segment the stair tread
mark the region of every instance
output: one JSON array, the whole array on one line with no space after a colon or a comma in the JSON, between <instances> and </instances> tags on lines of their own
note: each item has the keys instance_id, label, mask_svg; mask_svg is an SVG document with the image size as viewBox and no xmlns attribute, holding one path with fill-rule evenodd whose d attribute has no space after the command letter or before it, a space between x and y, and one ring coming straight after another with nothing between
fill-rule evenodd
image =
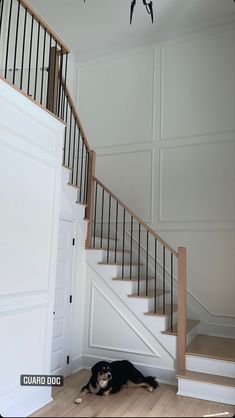
<instances>
[{"instance_id":1,"label":"stair tread","mask_svg":"<svg viewBox=\"0 0 235 418\"><path fill-rule=\"evenodd\" d=\"M80 190L80 187L71 183L68 183L68 186L70 186L76 189Z\"/></svg>"},{"instance_id":2,"label":"stair tread","mask_svg":"<svg viewBox=\"0 0 235 418\"><path fill-rule=\"evenodd\" d=\"M87 204L79 201L76 201L76 204L78 204L86 208L87 206ZM86 220L90 220L88 219L83 219Z\"/></svg>"},{"instance_id":3,"label":"stair tread","mask_svg":"<svg viewBox=\"0 0 235 418\"><path fill-rule=\"evenodd\" d=\"M62 167L71 171L74 170L72 168L64 164L62 164Z\"/></svg>"},{"instance_id":4,"label":"stair tread","mask_svg":"<svg viewBox=\"0 0 235 418\"><path fill-rule=\"evenodd\" d=\"M92 250L99 250L108 251L108 248L102 248L104 247L100 248L96 247L94 248L89 249ZM118 253L122 253L124 251L120 249L116 249L117 254ZM113 249L109 249L109 252L114 252L115 254L115 250ZM124 253L130 253L130 250L125 250Z\"/></svg>"},{"instance_id":5,"label":"stair tread","mask_svg":"<svg viewBox=\"0 0 235 418\"><path fill-rule=\"evenodd\" d=\"M121 277L117 277L113 278L113 280L122 281L134 282L138 282L138 277L127 277L119 278ZM146 277L140 277L139 280L142 281L146 280ZM154 277L149 277L148 280L154 280Z\"/></svg>"},{"instance_id":6,"label":"stair tread","mask_svg":"<svg viewBox=\"0 0 235 418\"><path fill-rule=\"evenodd\" d=\"M212 383L226 386L235 387L235 378L227 377L225 376L215 375L204 373L191 371L185 370L187 371L180 371L176 374L178 378L182 378L194 380L198 380L204 382Z\"/></svg>"},{"instance_id":7,"label":"stair tread","mask_svg":"<svg viewBox=\"0 0 235 418\"><path fill-rule=\"evenodd\" d=\"M198 334L195 338L188 346L186 350L186 354L191 355L202 357L207 357L220 360L229 361L235 362L235 339L219 337L204 335Z\"/></svg>"},{"instance_id":8,"label":"stair tread","mask_svg":"<svg viewBox=\"0 0 235 418\"><path fill-rule=\"evenodd\" d=\"M110 232L109 237L110 240L117 240L118 242L118 238L116 238L115 232L114 234L111 230ZM102 239L108 239L108 231L103 231L102 234ZM95 236L95 238L100 238L101 240L101 231L96 231Z\"/></svg>"},{"instance_id":9,"label":"stair tread","mask_svg":"<svg viewBox=\"0 0 235 418\"><path fill-rule=\"evenodd\" d=\"M165 314L163 314L163 307L158 308L155 314L154 310L149 312L145 312L144 315L149 316L167 316L171 314L171 304L166 304L165 307ZM173 305L173 313L177 311L178 307L177 305Z\"/></svg>"},{"instance_id":10,"label":"stair tread","mask_svg":"<svg viewBox=\"0 0 235 418\"><path fill-rule=\"evenodd\" d=\"M198 320L187 319L186 324L186 331L187 333L191 331L194 327L200 323L200 321ZM177 336L178 334L178 323L175 323L173 326L172 331L171 328L169 328L165 331L162 331L162 334L170 335L174 335Z\"/></svg>"},{"instance_id":11,"label":"stair tread","mask_svg":"<svg viewBox=\"0 0 235 418\"><path fill-rule=\"evenodd\" d=\"M155 295L155 291L153 290L154 291L149 291L147 296L146 297L146 292L141 292L136 294L132 294L128 295L128 297L133 298L153 298ZM156 295L159 296L163 295L163 291L160 289L156 291ZM169 293L167 290L165 293Z\"/></svg>"},{"instance_id":12,"label":"stair tread","mask_svg":"<svg viewBox=\"0 0 235 418\"><path fill-rule=\"evenodd\" d=\"M98 262L99 265L113 265L122 266L122 265L126 266L130 266L130 263L114 262ZM137 266L141 265L140 266L144 264L140 263L140 264L137 263L132 263L132 266Z\"/></svg>"}]
</instances>

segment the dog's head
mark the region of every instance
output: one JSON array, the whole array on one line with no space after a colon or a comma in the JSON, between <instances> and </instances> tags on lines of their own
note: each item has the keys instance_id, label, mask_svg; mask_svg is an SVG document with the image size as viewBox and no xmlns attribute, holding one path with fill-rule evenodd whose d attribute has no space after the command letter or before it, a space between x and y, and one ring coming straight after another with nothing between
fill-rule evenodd
<instances>
[{"instance_id":1,"label":"dog's head","mask_svg":"<svg viewBox=\"0 0 235 418\"><path fill-rule=\"evenodd\" d=\"M92 378L91 376L93 386L95 387L98 382L99 386L103 389L106 388L109 382L112 378L111 369L110 363L103 361L97 363L92 367L91 371L92 373Z\"/></svg>"}]
</instances>

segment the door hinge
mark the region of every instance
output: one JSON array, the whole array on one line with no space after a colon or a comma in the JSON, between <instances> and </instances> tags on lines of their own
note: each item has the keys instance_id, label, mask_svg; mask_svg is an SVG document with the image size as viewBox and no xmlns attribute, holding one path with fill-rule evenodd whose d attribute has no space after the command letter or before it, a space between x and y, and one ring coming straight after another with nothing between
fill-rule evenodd
<instances>
[{"instance_id":1,"label":"door hinge","mask_svg":"<svg viewBox=\"0 0 235 418\"><path fill-rule=\"evenodd\" d=\"M72 299L73 299L72 295L70 295L69 302L70 303L72 303Z\"/></svg>"},{"instance_id":2,"label":"door hinge","mask_svg":"<svg viewBox=\"0 0 235 418\"><path fill-rule=\"evenodd\" d=\"M75 246L75 238L73 238L72 242L72 246Z\"/></svg>"},{"instance_id":3,"label":"door hinge","mask_svg":"<svg viewBox=\"0 0 235 418\"><path fill-rule=\"evenodd\" d=\"M71 363L70 362L70 356L67 356L67 364Z\"/></svg>"}]
</instances>

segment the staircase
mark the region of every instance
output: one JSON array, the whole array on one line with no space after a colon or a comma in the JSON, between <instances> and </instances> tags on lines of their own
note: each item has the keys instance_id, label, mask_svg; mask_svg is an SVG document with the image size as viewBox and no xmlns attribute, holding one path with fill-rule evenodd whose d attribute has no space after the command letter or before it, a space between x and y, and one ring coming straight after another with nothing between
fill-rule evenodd
<instances>
[{"instance_id":1,"label":"staircase","mask_svg":"<svg viewBox=\"0 0 235 418\"><path fill-rule=\"evenodd\" d=\"M235 404L235 340L197 334L198 320L187 316L186 249L182 247L175 250L144 222L95 176L95 152L91 150L71 96L66 85L68 48L30 5L26 0L12 0L8 9L1 0L0 5L0 36L3 21L8 22L6 28L4 70L3 79L23 92L31 99L66 123L63 157L64 177L74 199L84 210L87 223L87 237L86 241L87 261L164 348L174 362L178 381L178 395L187 396L231 404ZM25 64L25 32L31 37L30 49L27 53L28 71L26 76L23 69ZM22 43L18 45L19 16L24 16L24 26ZM37 46L32 48L33 30L37 35ZM32 74L32 60L37 70ZM12 24L14 6L16 19ZM0 38L0 47L3 38ZM16 58L20 54L20 60Z\"/></svg>"}]
</instances>

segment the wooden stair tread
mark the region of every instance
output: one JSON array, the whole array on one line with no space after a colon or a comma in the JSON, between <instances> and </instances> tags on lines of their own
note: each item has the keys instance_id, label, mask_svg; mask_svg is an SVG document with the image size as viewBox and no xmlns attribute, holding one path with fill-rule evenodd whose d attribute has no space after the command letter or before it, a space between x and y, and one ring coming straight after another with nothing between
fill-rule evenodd
<instances>
[{"instance_id":1,"label":"wooden stair tread","mask_svg":"<svg viewBox=\"0 0 235 418\"><path fill-rule=\"evenodd\" d=\"M186 350L186 354L195 356L211 358L219 360L230 361L235 362L235 339L219 337L204 335L199 334L195 338L188 346Z\"/></svg>"},{"instance_id":2,"label":"wooden stair tread","mask_svg":"<svg viewBox=\"0 0 235 418\"><path fill-rule=\"evenodd\" d=\"M194 327L200 323L201 322L197 320L187 319L186 324L186 331L187 333L191 331ZM170 335L174 335L177 336L178 334L178 323L175 323L173 326L172 331L171 328L169 328L165 331L162 331L162 334Z\"/></svg>"},{"instance_id":3,"label":"wooden stair tread","mask_svg":"<svg viewBox=\"0 0 235 418\"><path fill-rule=\"evenodd\" d=\"M191 371L185 370L187 371L180 371L176 374L178 378L183 378L192 380L196 380L208 383L212 383L214 384L226 386L235 387L235 378L228 377L224 376L215 375L204 373Z\"/></svg>"},{"instance_id":4,"label":"wooden stair tread","mask_svg":"<svg viewBox=\"0 0 235 418\"><path fill-rule=\"evenodd\" d=\"M86 208L87 206L87 204L79 201L76 201L76 204L78 204ZM86 218L83 220L88 220L90 219L86 219Z\"/></svg>"},{"instance_id":5,"label":"wooden stair tread","mask_svg":"<svg viewBox=\"0 0 235 418\"><path fill-rule=\"evenodd\" d=\"M127 277L119 278L121 277L116 277L114 278L113 279L113 280L122 281L134 282L138 282L138 277L134 277L130 278L131 277ZM145 281L146 279L146 277L140 277L139 280L141 281ZM154 280L154 277L149 277L148 280Z\"/></svg>"},{"instance_id":6,"label":"wooden stair tread","mask_svg":"<svg viewBox=\"0 0 235 418\"><path fill-rule=\"evenodd\" d=\"M80 190L80 187L71 183L68 183L68 186L70 186L78 190Z\"/></svg>"},{"instance_id":7,"label":"wooden stair tread","mask_svg":"<svg viewBox=\"0 0 235 418\"><path fill-rule=\"evenodd\" d=\"M163 314L163 307L157 308L156 313L154 311L146 312L145 311L144 315L149 316L164 316L169 316L171 313L171 304L166 304L165 307L165 314ZM177 311L178 307L177 305L173 305L173 313Z\"/></svg>"},{"instance_id":8,"label":"wooden stair tread","mask_svg":"<svg viewBox=\"0 0 235 418\"><path fill-rule=\"evenodd\" d=\"M141 292L138 294L132 294L128 295L128 297L133 298L154 298L155 294L155 293L154 289L153 291L149 291L147 296L146 297L146 292ZM163 291L161 290L157 290L156 292L156 296L160 296L163 295ZM167 290L165 293L169 293Z\"/></svg>"},{"instance_id":9,"label":"wooden stair tread","mask_svg":"<svg viewBox=\"0 0 235 418\"><path fill-rule=\"evenodd\" d=\"M71 171L72 171L74 170L70 167L64 164L62 164L62 167Z\"/></svg>"},{"instance_id":10,"label":"wooden stair tread","mask_svg":"<svg viewBox=\"0 0 235 418\"><path fill-rule=\"evenodd\" d=\"M97 250L97 251L99 250L108 251L108 248L101 248L101 247L99 248L95 247L97 248L92 248L89 250ZM117 253L121 253L124 251L120 249L117 249L116 251ZM113 249L109 249L109 252L111 252L115 253L115 250ZM130 253L130 252L129 250L125 250L124 253Z\"/></svg>"},{"instance_id":11,"label":"wooden stair tread","mask_svg":"<svg viewBox=\"0 0 235 418\"><path fill-rule=\"evenodd\" d=\"M122 266L122 265L126 266L130 266L130 263L114 262L98 262L99 265L113 265ZM132 266L141 266L144 264L140 263L141 264L136 263L132 263Z\"/></svg>"},{"instance_id":12,"label":"wooden stair tread","mask_svg":"<svg viewBox=\"0 0 235 418\"><path fill-rule=\"evenodd\" d=\"M116 240L118 241L118 237L117 239L115 233L114 234L111 230L110 232L109 239ZM108 239L108 230L107 232L106 230L102 232L102 239ZM96 231L95 239L96 238L100 238L101 240L101 231ZM94 236L93 237L94 239Z\"/></svg>"}]
</instances>

